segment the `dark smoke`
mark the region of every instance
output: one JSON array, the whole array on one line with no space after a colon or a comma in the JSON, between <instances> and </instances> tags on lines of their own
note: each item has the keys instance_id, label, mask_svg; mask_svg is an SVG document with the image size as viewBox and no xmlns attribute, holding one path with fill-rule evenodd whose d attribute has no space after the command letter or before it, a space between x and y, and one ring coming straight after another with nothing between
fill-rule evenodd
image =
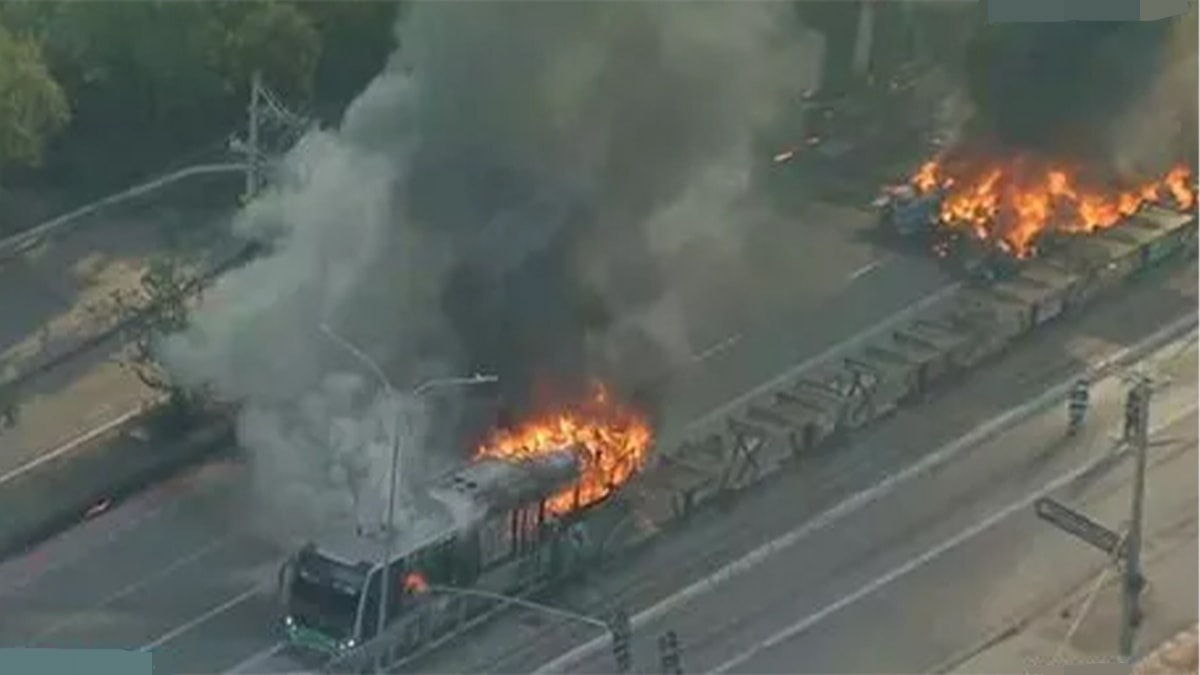
<instances>
[{"instance_id":1,"label":"dark smoke","mask_svg":"<svg viewBox=\"0 0 1200 675\"><path fill-rule=\"evenodd\" d=\"M454 248L466 253L450 272L442 304L461 348L456 360L469 369L499 374L506 403L519 409L532 403L527 397L545 384L569 397L591 376L612 377L621 365L588 358L587 337L606 331L613 313L655 298L664 284L645 236L648 218L678 198L703 165L730 159L729 151L744 143L762 100L753 81L774 77L765 60L771 10L622 3L463 4L416 11L405 32L421 42L410 62L419 75L421 141L412 161L409 214L422 229L454 239ZM621 283L595 284L581 275L587 257ZM642 359L639 368L659 371L667 365ZM750 77L747 87L729 80Z\"/></svg>"},{"instance_id":2,"label":"dark smoke","mask_svg":"<svg viewBox=\"0 0 1200 675\"><path fill-rule=\"evenodd\" d=\"M1084 166L1112 167L1126 139L1123 131L1135 114L1146 108L1148 98L1173 64L1172 41L1178 34L1180 20L1118 23L998 24L982 27L968 45L965 62L967 88L974 106L974 118L965 135L972 145L989 151L1073 160ZM1173 133L1173 129L1161 129L1162 134ZM1189 88L1194 99L1194 83Z\"/></svg>"},{"instance_id":3,"label":"dark smoke","mask_svg":"<svg viewBox=\"0 0 1200 675\"><path fill-rule=\"evenodd\" d=\"M499 375L503 401L517 414L538 402L539 392L570 397L592 375L608 381L618 396L628 395L671 362L690 359L682 318L662 293L673 286L669 264L682 248L737 251L741 205L748 195L756 129L769 122L785 101L815 84L803 78L811 51L787 6L779 3L665 3L428 2L411 4L397 31L400 46L378 78L352 103L339 129L311 133L284 159L284 179L248 207L234 225L243 233L271 241L273 253L223 278L208 294L191 330L164 345L163 355L183 382L209 384L222 396L242 402L239 439L254 455L261 491L292 522L319 520L354 509L379 514L364 502L382 498L398 402L380 393L373 371L317 328L325 323L364 352L401 391L431 378L487 372ZM462 396L458 389L422 402L419 425L409 425L403 474L422 475L427 457L462 459L470 448L433 439L420 429L457 427L429 417L436 403Z\"/></svg>"}]
</instances>

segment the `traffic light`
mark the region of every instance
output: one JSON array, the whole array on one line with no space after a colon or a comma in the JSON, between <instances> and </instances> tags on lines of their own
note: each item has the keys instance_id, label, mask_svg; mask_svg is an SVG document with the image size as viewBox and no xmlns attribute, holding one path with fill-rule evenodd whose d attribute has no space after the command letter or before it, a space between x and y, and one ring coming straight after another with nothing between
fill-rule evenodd
<instances>
[{"instance_id":1,"label":"traffic light","mask_svg":"<svg viewBox=\"0 0 1200 675\"><path fill-rule=\"evenodd\" d=\"M1126 399L1123 436L1124 440L1129 441L1137 439L1143 433L1146 420L1145 410L1147 399L1148 389L1144 383L1137 383L1129 392Z\"/></svg>"},{"instance_id":2,"label":"traffic light","mask_svg":"<svg viewBox=\"0 0 1200 675\"><path fill-rule=\"evenodd\" d=\"M613 612L608 623L612 642L612 649L616 667L616 672L622 674L631 672L632 667L632 659L630 647L630 640L632 633L632 629L628 615L623 609L618 609Z\"/></svg>"}]
</instances>

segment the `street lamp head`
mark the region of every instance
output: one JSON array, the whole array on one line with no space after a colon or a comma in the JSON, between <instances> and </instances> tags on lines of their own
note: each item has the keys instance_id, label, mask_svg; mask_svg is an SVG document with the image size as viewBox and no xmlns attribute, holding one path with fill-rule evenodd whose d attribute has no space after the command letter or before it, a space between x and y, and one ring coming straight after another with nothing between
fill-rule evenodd
<instances>
[{"instance_id":1,"label":"street lamp head","mask_svg":"<svg viewBox=\"0 0 1200 675\"><path fill-rule=\"evenodd\" d=\"M494 375L486 375L477 373L472 376L471 381L473 383L492 383L497 382L499 378Z\"/></svg>"}]
</instances>

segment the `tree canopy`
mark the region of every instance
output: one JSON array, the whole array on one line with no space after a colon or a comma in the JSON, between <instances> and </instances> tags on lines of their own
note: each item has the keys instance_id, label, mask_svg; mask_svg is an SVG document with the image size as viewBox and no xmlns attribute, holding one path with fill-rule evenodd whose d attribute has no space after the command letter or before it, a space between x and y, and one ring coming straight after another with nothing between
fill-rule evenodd
<instances>
[{"instance_id":1,"label":"tree canopy","mask_svg":"<svg viewBox=\"0 0 1200 675\"><path fill-rule=\"evenodd\" d=\"M56 154L120 157L129 162L137 152L180 152L232 129L244 116L245 96L253 72L259 71L269 87L295 103L318 103L329 94L320 88L338 79L329 75L331 64L359 64L347 82L337 82L336 99L359 90L382 65L391 46L391 28L396 2L236 0L109 2L50 1L0 4L0 90L4 95L0 136L0 167L34 163L56 132L63 132L47 158L51 162Z\"/></svg>"},{"instance_id":2,"label":"tree canopy","mask_svg":"<svg viewBox=\"0 0 1200 675\"><path fill-rule=\"evenodd\" d=\"M43 59L40 45L34 40L14 35L0 23L0 168L12 164L36 164L41 160L47 140L65 125L70 116L65 94L50 73Z\"/></svg>"}]
</instances>

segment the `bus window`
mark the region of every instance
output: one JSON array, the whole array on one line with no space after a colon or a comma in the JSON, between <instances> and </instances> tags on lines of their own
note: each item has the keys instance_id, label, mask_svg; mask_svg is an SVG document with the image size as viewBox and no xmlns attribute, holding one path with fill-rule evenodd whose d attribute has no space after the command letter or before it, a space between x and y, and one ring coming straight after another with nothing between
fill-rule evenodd
<instances>
[{"instance_id":1,"label":"bus window","mask_svg":"<svg viewBox=\"0 0 1200 675\"><path fill-rule=\"evenodd\" d=\"M427 582L437 584L453 584L457 575L455 570L454 547L454 540L451 538L431 546L421 553L420 560L417 569L424 577Z\"/></svg>"},{"instance_id":2,"label":"bus window","mask_svg":"<svg viewBox=\"0 0 1200 675\"><path fill-rule=\"evenodd\" d=\"M505 560L513 554L513 542L509 533L509 523L506 514L501 513L486 520L480 528L480 559L482 568L487 569Z\"/></svg>"},{"instance_id":3,"label":"bus window","mask_svg":"<svg viewBox=\"0 0 1200 675\"><path fill-rule=\"evenodd\" d=\"M291 576L288 595L288 614L299 624L322 634L335 641L341 641L353 636L360 596L357 588L348 584L337 583L300 566Z\"/></svg>"},{"instance_id":4,"label":"bus window","mask_svg":"<svg viewBox=\"0 0 1200 675\"><path fill-rule=\"evenodd\" d=\"M512 511L512 528L516 552L520 555L527 554L536 547L539 525L539 505L528 505L517 508Z\"/></svg>"},{"instance_id":5,"label":"bus window","mask_svg":"<svg viewBox=\"0 0 1200 675\"><path fill-rule=\"evenodd\" d=\"M457 560L457 576L454 583L460 586L468 586L474 583L479 576L481 564L481 552L480 539L478 530L473 529L462 533L459 536L455 553Z\"/></svg>"},{"instance_id":6,"label":"bus window","mask_svg":"<svg viewBox=\"0 0 1200 675\"><path fill-rule=\"evenodd\" d=\"M377 634L379 606L381 570L377 569L369 575L366 586L366 596L362 606L362 641L369 640Z\"/></svg>"}]
</instances>

